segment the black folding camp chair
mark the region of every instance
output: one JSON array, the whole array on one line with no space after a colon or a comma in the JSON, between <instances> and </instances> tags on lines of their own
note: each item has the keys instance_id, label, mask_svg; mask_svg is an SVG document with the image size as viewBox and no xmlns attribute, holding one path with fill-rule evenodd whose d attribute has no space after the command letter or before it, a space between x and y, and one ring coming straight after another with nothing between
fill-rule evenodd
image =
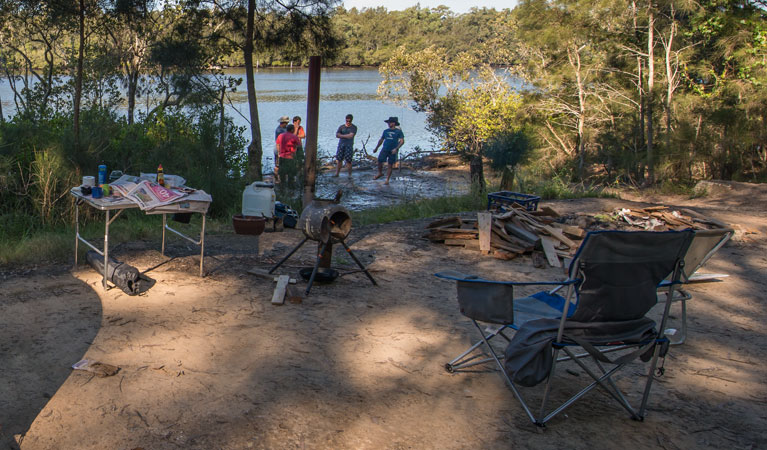
<instances>
[{"instance_id":1,"label":"black folding camp chair","mask_svg":"<svg viewBox=\"0 0 767 450\"><path fill-rule=\"evenodd\" d=\"M588 233L570 265L568 279L564 281L526 282L494 281L452 272L438 273L438 277L457 281L458 300L462 314L470 318L482 335L482 344L498 367L512 391L533 423L542 426L597 386L601 387L638 421L643 419L659 359L665 356L669 342L664 332L671 302L667 300L659 326L646 315L657 302L657 285L670 274L667 299L671 299L680 280L685 254L693 236L692 230L667 232L639 232L605 231ZM594 381L549 412L546 407L551 389L556 380L555 373L556 363L569 360L575 361ZM640 357L651 362L640 407L633 407L612 379L619 370ZM521 386L533 387L546 381L539 412L534 414L521 394ZM521 298L513 298L514 286L555 285L565 287L565 295L561 296L553 290ZM491 337L514 331L506 348L504 362L490 343ZM502 330L487 337L478 322L487 322L501 326ZM587 356L593 360L593 366L585 363ZM610 358L612 352L619 356Z\"/></svg>"},{"instance_id":2,"label":"black folding camp chair","mask_svg":"<svg viewBox=\"0 0 767 450\"><path fill-rule=\"evenodd\" d=\"M695 230L693 238L685 255L681 278L682 285L675 292L673 302L679 302L681 306L681 331L672 338L671 345L679 345L685 342L687 334L687 300L692 299L692 293L685 288L686 285L717 281L729 275L725 274L708 274L698 273L699 269L708 262L715 253L730 239L734 232L730 227L706 230ZM661 302L665 300L669 284L668 278L660 284L658 292L658 300Z\"/></svg>"}]
</instances>

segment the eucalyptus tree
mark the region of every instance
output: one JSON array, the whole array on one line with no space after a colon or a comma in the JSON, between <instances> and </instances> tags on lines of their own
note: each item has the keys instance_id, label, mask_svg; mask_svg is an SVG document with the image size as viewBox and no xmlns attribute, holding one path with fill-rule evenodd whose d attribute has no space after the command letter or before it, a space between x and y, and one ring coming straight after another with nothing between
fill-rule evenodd
<instances>
[{"instance_id":1,"label":"eucalyptus tree","mask_svg":"<svg viewBox=\"0 0 767 450\"><path fill-rule=\"evenodd\" d=\"M539 137L565 161L575 161L579 178L583 178L587 153L593 143L588 140L591 128L612 120L609 106L603 95L611 90L604 82L607 46L604 29L612 26L609 9L598 7L600 2L593 0L569 1L525 0L515 10L515 17L518 22L518 44L515 62L516 73L534 88L527 93L528 99L532 99L534 107L542 115Z\"/></svg>"},{"instance_id":2,"label":"eucalyptus tree","mask_svg":"<svg viewBox=\"0 0 767 450\"><path fill-rule=\"evenodd\" d=\"M129 124L133 124L135 120L136 102L137 97L141 92L140 82L142 75L147 75L151 70L148 60L150 48L154 43L159 31L159 24L157 19L159 15L157 2L150 0L111 0L107 6L104 19L101 23L101 32L109 44L106 51L112 54L118 63L123 85L126 90L127 110L126 118Z\"/></svg>"},{"instance_id":3,"label":"eucalyptus tree","mask_svg":"<svg viewBox=\"0 0 767 450\"><path fill-rule=\"evenodd\" d=\"M36 120L50 115L57 107L61 100L58 76L65 70L67 63L67 54L65 46L68 24L57 20L51 15L45 2L18 0L0 0L0 13L2 17L0 24L0 60L5 75L12 90L17 113L31 120Z\"/></svg>"},{"instance_id":4,"label":"eucalyptus tree","mask_svg":"<svg viewBox=\"0 0 767 450\"><path fill-rule=\"evenodd\" d=\"M378 89L379 95L384 99L407 103L412 101L415 110L427 113L427 125L441 140L443 147L448 150L456 151L469 161L472 184L481 192L486 190L483 162L486 143L503 133L511 133L518 127L520 99L507 78L481 59L482 50L469 53L462 53L453 58L448 57L444 49L432 47L412 53L401 46L391 59L381 66L379 70L384 78Z\"/></svg>"},{"instance_id":5,"label":"eucalyptus tree","mask_svg":"<svg viewBox=\"0 0 767 450\"><path fill-rule=\"evenodd\" d=\"M228 38L231 45L242 51L246 72L246 81L251 139L248 149L248 178L260 181L262 175L262 157L263 153L255 81L253 56L256 50L276 50L292 55L308 54L313 55L332 55L338 46L338 41L331 29L330 18L337 0L272 0L260 2L253 0L190 0L185 5L194 10L210 10L222 25L232 31Z\"/></svg>"}]
</instances>

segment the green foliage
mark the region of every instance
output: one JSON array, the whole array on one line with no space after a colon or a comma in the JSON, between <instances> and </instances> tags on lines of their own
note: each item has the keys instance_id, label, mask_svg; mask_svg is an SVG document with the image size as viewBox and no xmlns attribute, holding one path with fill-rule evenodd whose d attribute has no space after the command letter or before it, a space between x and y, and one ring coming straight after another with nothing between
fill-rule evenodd
<instances>
[{"instance_id":1,"label":"green foliage","mask_svg":"<svg viewBox=\"0 0 767 450\"><path fill-rule=\"evenodd\" d=\"M4 225L0 228L0 238L11 239L25 236L34 230L49 229L73 221L71 197L67 194L70 188L79 184L82 175L95 175L98 164L106 164L109 170L121 170L126 173L155 172L159 163L163 165L166 172L186 177L188 185L205 190L215 198L210 212L214 217L228 214L231 204L238 204L243 187L244 162L242 131L226 118L224 125L224 142L219 142L220 132L219 113L214 107L174 112L164 111L148 121L130 125L113 114L99 108L83 111L84 151L77 152L70 144L71 127L61 125L70 122L68 118L56 116L49 121L32 122L20 120L0 124L0 167L2 171L0 197L0 216Z\"/></svg>"},{"instance_id":2,"label":"green foliage","mask_svg":"<svg viewBox=\"0 0 767 450\"><path fill-rule=\"evenodd\" d=\"M490 159L492 168L496 170L501 170L507 166L514 167L523 162L529 157L532 151L532 144L526 132L521 131L505 131L492 136L485 146L485 155Z\"/></svg>"}]
</instances>

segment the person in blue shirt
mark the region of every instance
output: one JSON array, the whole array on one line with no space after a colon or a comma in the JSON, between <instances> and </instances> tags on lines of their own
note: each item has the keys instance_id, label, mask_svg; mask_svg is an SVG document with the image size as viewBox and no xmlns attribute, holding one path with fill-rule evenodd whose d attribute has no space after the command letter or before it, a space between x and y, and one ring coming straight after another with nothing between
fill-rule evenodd
<instances>
[{"instance_id":1,"label":"person in blue shirt","mask_svg":"<svg viewBox=\"0 0 767 450\"><path fill-rule=\"evenodd\" d=\"M384 162L388 162L386 181L383 184L388 186L393 167L397 160L398 152L404 143L404 135L402 131L399 127L398 117L389 117L389 119L384 121L390 126L384 131L373 152L375 154L383 143L382 150L378 157L378 173L374 178L374 180L381 178L384 175L382 171Z\"/></svg>"}]
</instances>

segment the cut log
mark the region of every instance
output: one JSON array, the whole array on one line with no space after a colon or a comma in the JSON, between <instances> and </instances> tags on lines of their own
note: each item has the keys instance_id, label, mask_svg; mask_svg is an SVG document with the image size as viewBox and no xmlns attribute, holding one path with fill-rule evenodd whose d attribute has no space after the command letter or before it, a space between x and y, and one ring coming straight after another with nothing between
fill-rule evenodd
<instances>
[{"instance_id":1,"label":"cut log","mask_svg":"<svg viewBox=\"0 0 767 450\"><path fill-rule=\"evenodd\" d=\"M459 228L462 224L460 217L456 216L438 219L432 222L425 227L429 229L440 227L452 227Z\"/></svg>"},{"instance_id":2,"label":"cut log","mask_svg":"<svg viewBox=\"0 0 767 450\"><path fill-rule=\"evenodd\" d=\"M517 254L501 250L495 250L492 252L492 256L497 259L506 260L510 260L516 258Z\"/></svg>"},{"instance_id":3,"label":"cut log","mask_svg":"<svg viewBox=\"0 0 767 450\"><path fill-rule=\"evenodd\" d=\"M492 220L492 214L486 212L477 214L478 220L479 241L480 251L483 252L488 252L491 250Z\"/></svg>"},{"instance_id":4,"label":"cut log","mask_svg":"<svg viewBox=\"0 0 767 450\"><path fill-rule=\"evenodd\" d=\"M279 278L273 294L272 300L272 304L279 305L283 305L285 298L286 290L289 283L289 276L285 275L281 275Z\"/></svg>"},{"instance_id":5,"label":"cut log","mask_svg":"<svg viewBox=\"0 0 767 450\"><path fill-rule=\"evenodd\" d=\"M532 262L534 267L537 268L545 268L547 263L547 261L545 255L541 252L537 251L533 251L531 255Z\"/></svg>"},{"instance_id":6,"label":"cut log","mask_svg":"<svg viewBox=\"0 0 767 450\"><path fill-rule=\"evenodd\" d=\"M552 239L547 237L541 237L541 243L544 253L549 264L553 267L561 267L561 263L554 247L554 243Z\"/></svg>"}]
</instances>

